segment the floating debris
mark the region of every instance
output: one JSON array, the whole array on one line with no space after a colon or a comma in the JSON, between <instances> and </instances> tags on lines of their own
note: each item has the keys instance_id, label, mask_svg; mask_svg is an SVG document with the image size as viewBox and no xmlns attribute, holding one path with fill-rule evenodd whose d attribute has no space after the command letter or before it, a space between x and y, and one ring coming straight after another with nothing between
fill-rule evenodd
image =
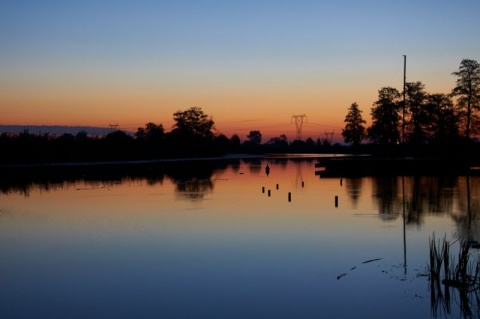
<instances>
[{"instance_id":1,"label":"floating debris","mask_svg":"<svg viewBox=\"0 0 480 319\"><path fill-rule=\"evenodd\" d=\"M376 258L374 259L367 260L361 263L361 264L365 264L381 260L384 258ZM347 273L342 273L344 274L341 274L337 276L337 280L338 280L347 275ZM356 269L359 266L353 266L350 270L350 272Z\"/></svg>"}]
</instances>

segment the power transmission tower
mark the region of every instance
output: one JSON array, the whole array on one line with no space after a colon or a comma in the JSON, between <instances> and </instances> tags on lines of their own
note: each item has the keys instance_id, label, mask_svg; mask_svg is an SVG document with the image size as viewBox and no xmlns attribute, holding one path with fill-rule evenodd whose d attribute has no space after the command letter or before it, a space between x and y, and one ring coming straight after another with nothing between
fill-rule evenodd
<instances>
[{"instance_id":1,"label":"power transmission tower","mask_svg":"<svg viewBox=\"0 0 480 319\"><path fill-rule=\"evenodd\" d=\"M294 122L296 126L296 140L301 140L302 138L302 129L304 121L307 122L307 116L304 114L300 115L292 115L291 121L292 123Z\"/></svg>"},{"instance_id":2,"label":"power transmission tower","mask_svg":"<svg viewBox=\"0 0 480 319\"><path fill-rule=\"evenodd\" d=\"M333 140L334 132L334 130L330 131L332 132L327 132L325 129L325 138L327 142L331 144Z\"/></svg>"}]
</instances>

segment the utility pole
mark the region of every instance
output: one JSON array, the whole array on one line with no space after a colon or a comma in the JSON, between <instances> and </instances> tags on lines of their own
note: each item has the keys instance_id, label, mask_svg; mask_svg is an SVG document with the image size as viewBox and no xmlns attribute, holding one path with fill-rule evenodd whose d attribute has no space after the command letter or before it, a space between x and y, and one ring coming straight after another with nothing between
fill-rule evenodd
<instances>
[{"instance_id":1,"label":"utility pole","mask_svg":"<svg viewBox=\"0 0 480 319\"><path fill-rule=\"evenodd\" d=\"M405 143L405 121L406 103L406 55L403 55L404 59L404 68L403 95L403 105L402 124L402 143Z\"/></svg>"},{"instance_id":2,"label":"utility pole","mask_svg":"<svg viewBox=\"0 0 480 319\"><path fill-rule=\"evenodd\" d=\"M307 116L304 114L300 115L292 115L291 121L292 123L294 122L296 126L296 140L301 140L302 138L302 129L304 121L304 119L306 123Z\"/></svg>"}]
</instances>

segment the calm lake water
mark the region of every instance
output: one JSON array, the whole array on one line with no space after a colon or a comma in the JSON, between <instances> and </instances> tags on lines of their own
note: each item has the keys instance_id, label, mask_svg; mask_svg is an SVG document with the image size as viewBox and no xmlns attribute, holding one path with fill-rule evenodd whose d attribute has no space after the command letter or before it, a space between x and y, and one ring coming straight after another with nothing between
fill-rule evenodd
<instances>
[{"instance_id":1,"label":"calm lake water","mask_svg":"<svg viewBox=\"0 0 480 319\"><path fill-rule=\"evenodd\" d=\"M315 158L301 159L273 159L228 161L217 166L185 162L168 171L150 167L141 174L128 174L99 178L88 173L63 180L46 178L18 183L1 183L0 202L0 318L432 318L462 318L464 314L458 294L451 290L449 300L433 302L426 274L429 254L429 240L435 232L436 238L479 240L480 178L476 176L391 176L352 178L326 178L315 174ZM469 300L473 315L478 318L478 304ZM264 171L267 163L271 169L268 177Z\"/></svg>"}]
</instances>

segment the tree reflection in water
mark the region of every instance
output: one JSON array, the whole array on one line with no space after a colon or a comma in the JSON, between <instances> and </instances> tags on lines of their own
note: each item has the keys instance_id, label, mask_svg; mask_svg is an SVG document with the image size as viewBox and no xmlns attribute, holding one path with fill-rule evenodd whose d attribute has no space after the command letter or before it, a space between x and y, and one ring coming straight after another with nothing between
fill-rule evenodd
<instances>
[{"instance_id":1,"label":"tree reflection in water","mask_svg":"<svg viewBox=\"0 0 480 319\"><path fill-rule=\"evenodd\" d=\"M376 201L381 219L387 221L396 219L401 215L402 209L401 195L398 183L399 179L397 176L374 176L373 179L373 186L372 195Z\"/></svg>"},{"instance_id":2,"label":"tree reflection in water","mask_svg":"<svg viewBox=\"0 0 480 319\"><path fill-rule=\"evenodd\" d=\"M179 199L184 199L194 201L200 201L204 199L206 194L211 193L214 188L214 183L212 179L213 174L224 171L229 165L225 162L192 162L187 165L184 165L174 170L167 171L167 174L176 186L175 192ZM238 166L238 162L234 164Z\"/></svg>"},{"instance_id":3,"label":"tree reflection in water","mask_svg":"<svg viewBox=\"0 0 480 319\"><path fill-rule=\"evenodd\" d=\"M458 225L459 236L468 240L479 240L476 235L480 229L480 204L480 180L478 176L473 177L463 176L404 176L402 181L402 176L373 176L372 181L372 196L381 219L387 221L395 220L403 215L403 201L405 201L405 216L407 225L423 225L427 214L438 215L450 215ZM358 190L362 187L357 178L345 178L348 195L353 205L359 196Z\"/></svg>"},{"instance_id":4,"label":"tree reflection in water","mask_svg":"<svg viewBox=\"0 0 480 319\"><path fill-rule=\"evenodd\" d=\"M259 175L262 171L262 160L260 159L252 159L247 162L248 168L250 172L250 173Z\"/></svg>"},{"instance_id":5,"label":"tree reflection in water","mask_svg":"<svg viewBox=\"0 0 480 319\"><path fill-rule=\"evenodd\" d=\"M362 191L362 187L364 178L360 178L354 177L352 178L348 178L347 177L345 185L346 184L347 193L351 202L353 207L356 208Z\"/></svg>"},{"instance_id":6,"label":"tree reflection in water","mask_svg":"<svg viewBox=\"0 0 480 319\"><path fill-rule=\"evenodd\" d=\"M193 177L189 180L173 180L176 185L176 193L180 199L187 199L193 201L199 201L203 200L206 194L212 192L214 185L211 179L198 179Z\"/></svg>"}]
</instances>

